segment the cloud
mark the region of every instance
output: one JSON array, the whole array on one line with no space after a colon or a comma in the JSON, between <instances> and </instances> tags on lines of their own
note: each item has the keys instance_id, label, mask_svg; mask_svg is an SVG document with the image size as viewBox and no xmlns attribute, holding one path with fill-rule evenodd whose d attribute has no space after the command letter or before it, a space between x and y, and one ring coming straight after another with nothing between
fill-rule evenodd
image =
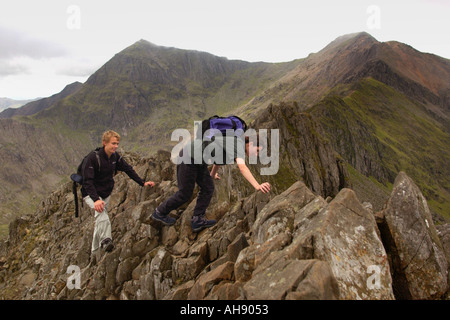
<instances>
[{"instance_id":1,"label":"cloud","mask_svg":"<svg viewBox=\"0 0 450 320\"><path fill-rule=\"evenodd\" d=\"M74 58L68 58L58 59L59 61L54 63L56 75L61 75L75 77L87 77L93 74L101 65L101 64L93 62L88 59L81 59L73 57Z\"/></svg>"},{"instance_id":2,"label":"cloud","mask_svg":"<svg viewBox=\"0 0 450 320\"><path fill-rule=\"evenodd\" d=\"M46 40L28 35L19 31L0 26L0 77L19 75L29 75L36 71L36 69L54 59L62 59L69 56L68 50L63 45Z\"/></svg>"},{"instance_id":3,"label":"cloud","mask_svg":"<svg viewBox=\"0 0 450 320\"><path fill-rule=\"evenodd\" d=\"M10 29L0 26L0 60L9 59L17 57L27 57L37 59L51 58L64 56L68 54L67 50L59 44L42 39L31 37L18 31Z\"/></svg>"},{"instance_id":4,"label":"cloud","mask_svg":"<svg viewBox=\"0 0 450 320\"><path fill-rule=\"evenodd\" d=\"M5 60L0 59L0 77L18 74L25 74L30 73L30 69L26 65L20 64L15 64Z\"/></svg>"}]
</instances>

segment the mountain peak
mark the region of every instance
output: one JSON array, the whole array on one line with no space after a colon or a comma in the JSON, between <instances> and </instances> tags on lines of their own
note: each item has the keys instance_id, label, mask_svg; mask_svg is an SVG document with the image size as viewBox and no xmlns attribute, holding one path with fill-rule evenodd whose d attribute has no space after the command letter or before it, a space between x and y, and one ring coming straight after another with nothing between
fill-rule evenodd
<instances>
[{"instance_id":1,"label":"mountain peak","mask_svg":"<svg viewBox=\"0 0 450 320\"><path fill-rule=\"evenodd\" d=\"M373 36L368 33L363 31L364 32L360 32L343 35L336 38L334 42L344 42L349 40L353 40L355 41L360 40L374 42L378 42Z\"/></svg>"},{"instance_id":2,"label":"mountain peak","mask_svg":"<svg viewBox=\"0 0 450 320\"><path fill-rule=\"evenodd\" d=\"M362 38L369 39L373 41L377 41L372 35L364 31L360 32L358 32L345 35L341 36L336 39L337 40L341 38L343 39L347 39L358 38L358 39Z\"/></svg>"},{"instance_id":3,"label":"mountain peak","mask_svg":"<svg viewBox=\"0 0 450 320\"><path fill-rule=\"evenodd\" d=\"M324 52L335 49L341 46L352 44L356 44L359 46L372 45L370 44L380 43L375 38L368 33L366 32L360 32L356 33L353 33L341 36L340 36L333 41L323 49L322 48L321 52Z\"/></svg>"},{"instance_id":4,"label":"mountain peak","mask_svg":"<svg viewBox=\"0 0 450 320\"><path fill-rule=\"evenodd\" d=\"M161 47L151 42L144 39L140 39L140 40L127 47L118 53L119 54L136 52L143 51L149 51L149 50L161 48Z\"/></svg>"},{"instance_id":5,"label":"mountain peak","mask_svg":"<svg viewBox=\"0 0 450 320\"><path fill-rule=\"evenodd\" d=\"M149 41L144 39L141 39L133 44L136 46L140 46L151 47L159 47L159 46Z\"/></svg>"}]
</instances>

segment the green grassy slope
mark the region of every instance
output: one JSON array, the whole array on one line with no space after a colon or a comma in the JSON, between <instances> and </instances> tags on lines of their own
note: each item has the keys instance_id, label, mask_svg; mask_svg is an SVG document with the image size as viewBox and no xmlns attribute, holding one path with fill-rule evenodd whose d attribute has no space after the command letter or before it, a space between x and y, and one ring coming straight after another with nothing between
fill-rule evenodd
<instances>
[{"instance_id":1,"label":"green grassy slope","mask_svg":"<svg viewBox=\"0 0 450 320\"><path fill-rule=\"evenodd\" d=\"M424 106L382 83L371 78L366 78L355 84L336 88L321 102L309 110L321 122L336 150L357 170L367 176L371 176L385 185L392 183L399 171L405 171L418 185L427 199L432 210L447 218L450 218L450 186L448 164L450 157L450 136L443 126L429 114Z\"/></svg>"}]
</instances>

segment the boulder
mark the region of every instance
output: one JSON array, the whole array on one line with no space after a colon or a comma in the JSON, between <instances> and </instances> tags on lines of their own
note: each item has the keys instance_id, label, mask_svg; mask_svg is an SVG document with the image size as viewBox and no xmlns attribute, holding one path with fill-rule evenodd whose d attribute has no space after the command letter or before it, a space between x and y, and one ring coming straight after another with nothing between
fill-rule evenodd
<instances>
[{"instance_id":1,"label":"boulder","mask_svg":"<svg viewBox=\"0 0 450 320\"><path fill-rule=\"evenodd\" d=\"M304 183L299 181L295 183L283 193L275 197L266 205L264 207L258 215L251 229L252 239L255 243L263 243L273 237L281 233L293 231L294 221L296 212L297 212L316 197L306 186Z\"/></svg>"},{"instance_id":2,"label":"boulder","mask_svg":"<svg viewBox=\"0 0 450 320\"><path fill-rule=\"evenodd\" d=\"M271 254L270 259L278 259L282 256L292 259L298 259L302 260L315 259L323 261L327 263L338 284L339 290L338 299L393 299L392 282L387 261L387 256L380 238L374 216L364 209L353 191L349 189L342 189L336 197L328 204L320 198L310 202L309 209L307 205L299 213L296 218L297 223L292 242L277 255Z\"/></svg>"},{"instance_id":3,"label":"boulder","mask_svg":"<svg viewBox=\"0 0 450 320\"><path fill-rule=\"evenodd\" d=\"M196 300L205 298L214 286L225 280L232 280L233 278L234 262L228 261L220 266L200 276L190 291L188 295L188 299L192 300Z\"/></svg>"},{"instance_id":4,"label":"boulder","mask_svg":"<svg viewBox=\"0 0 450 320\"><path fill-rule=\"evenodd\" d=\"M447 290L447 285L448 268L444 250L440 240L429 209L426 200L417 186L404 172L400 172L395 181L391 195L383 212L385 219L385 223L382 227L383 238L386 239L386 249L390 253L392 262L391 264L394 281L395 294L398 299L427 299L440 298Z\"/></svg>"},{"instance_id":5,"label":"boulder","mask_svg":"<svg viewBox=\"0 0 450 320\"><path fill-rule=\"evenodd\" d=\"M364 208L352 190L343 188L329 204L321 196L315 196L302 182L297 182L284 192L270 201L259 214L252 228L253 244L241 251L235 265L235 275L237 280L251 283L248 288L259 287L253 283L258 269L270 268L277 261L285 259L292 260L319 260L329 266L330 278L327 283L337 283L337 289L328 290L334 294L316 293L316 297L332 296L337 299L393 299L392 280L387 259L374 216ZM289 290L279 289L285 293L279 293L276 297L287 297ZM298 284L299 279L294 274L290 284ZM297 293L288 295L290 298L303 297ZM285 262L284 268L291 264L296 266L298 262ZM251 298L256 296L250 293Z\"/></svg>"},{"instance_id":6,"label":"boulder","mask_svg":"<svg viewBox=\"0 0 450 320\"><path fill-rule=\"evenodd\" d=\"M308 260L276 259L272 265L268 266L264 265L255 270L255 275L243 287L245 298L251 300L280 300L284 299L293 300L335 300L338 296L338 285L327 263L319 260Z\"/></svg>"}]
</instances>

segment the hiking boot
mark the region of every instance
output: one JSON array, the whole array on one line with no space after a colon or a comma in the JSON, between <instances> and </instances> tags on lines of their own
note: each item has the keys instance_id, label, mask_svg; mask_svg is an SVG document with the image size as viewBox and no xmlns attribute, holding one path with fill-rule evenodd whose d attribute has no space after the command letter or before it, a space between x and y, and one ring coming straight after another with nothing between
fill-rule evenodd
<instances>
[{"instance_id":1,"label":"hiking boot","mask_svg":"<svg viewBox=\"0 0 450 320\"><path fill-rule=\"evenodd\" d=\"M151 217L152 217L153 220L158 221L167 226L171 226L171 225L175 224L176 220L168 215L162 215L156 208L155 210Z\"/></svg>"},{"instance_id":2,"label":"hiking boot","mask_svg":"<svg viewBox=\"0 0 450 320\"><path fill-rule=\"evenodd\" d=\"M112 241L113 240L109 238L105 238L101 243L101 248L106 252L110 252L114 249L114 245Z\"/></svg>"},{"instance_id":3,"label":"hiking boot","mask_svg":"<svg viewBox=\"0 0 450 320\"><path fill-rule=\"evenodd\" d=\"M191 223L192 231L195 233L202 231L203 229L211 227L215 225L216 224L216 220L208 220L204 217L206 216L194 216L191 221Z\"/></svg>"}]
</instances>

